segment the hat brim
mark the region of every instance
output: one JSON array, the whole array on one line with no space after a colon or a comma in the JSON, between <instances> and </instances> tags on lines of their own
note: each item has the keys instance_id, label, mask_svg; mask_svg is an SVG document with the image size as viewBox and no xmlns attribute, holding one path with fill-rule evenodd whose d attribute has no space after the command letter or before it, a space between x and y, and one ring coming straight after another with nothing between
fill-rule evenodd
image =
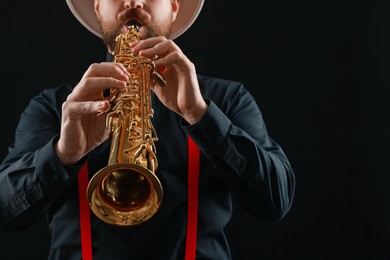
<instances>
[{"instance_id":1,"label":"hat brim","mask_svg":"<svg viewBox=\"0 0 390 260\"><path fill-rule=\"evenodd\" d=\"M186 31L194 22L198 16L201 10L205 0L180 0L180 8L175 21L172 26L172 31L170 39L174 39L178 37ZM73 14L81 24L98 37L102 38L99 24L94 10L94 5L93 0L66 0L67 3L70 9Z\"/></svg>"}]
</instances>

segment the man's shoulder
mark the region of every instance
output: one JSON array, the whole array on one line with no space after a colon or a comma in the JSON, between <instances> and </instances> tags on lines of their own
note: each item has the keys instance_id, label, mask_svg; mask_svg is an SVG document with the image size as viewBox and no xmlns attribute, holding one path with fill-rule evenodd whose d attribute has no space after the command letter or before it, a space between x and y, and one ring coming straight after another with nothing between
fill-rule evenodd
<instances>
[{"instance_id":1,"label":"man's shoulder","mask_svg":"<svg viewBox=\"0 0 390 260\"><path fill-rule=\"evenodd\" d=\"M212 84L221 85L225 85L223 86L230 85L242 85L242 83L237 81L228 79L226 78L211 76L199 74L197 74L198 80L201 85L202 85L202 83L206 85L214 85Z\"/></svg>"},{"instance_id":2,"label":"man's shoulder","mask_svg":"<svg viewBox=\"0 0 390 260\"><path fill-rule=\"evenodd\" d=\"M72 91L74 86L68 83L61 83L63 84L59 85L53 87L47 88L41 91L38 95L39 96L43 96L53 98L58 98L63 99L63 97L67 97Z\"/></svg>"},{"instance_id":3,"label":"man's shoulder","mask_svg":"<svg viewBox=\"0 0 390 260\"><path fill-rule=\"evenodd\" d=\"M67 83L63 83L63 84L52 87L47 88L42 90L31 99L31 102L45 104L51 106L56 106L60 107L62 103L66 100L67 96L72 92L73 88L72 84Z\"/></svg>"},{"instance_id":4,"label":"man's shoulder","mask_svg":"<svg viewBox=\"0 0 390 260\"><path fill-rule=\"evenodd\" d=\"M226 94L231 93L246 91L242 83L242 82L237 81L219 77L215 77L204 75L199 75L198 73L198 81L201 89L204 94L209 93L213 93L218 95L217 93L221 93L221 92Z\"/></svg>"},{"instance_id":5,"label":"man's shoulder","mask_svg":"<svg viewBox=\"0 0 390 260\"><path fill-rule=\"evenodd\" d=\"M61 94L65 94L67 95L71 93L74 87L74 86L69 83L62 83L62 84L55 86L44 89L41 93L46 93Z\"/></svg>"}]
</instances>

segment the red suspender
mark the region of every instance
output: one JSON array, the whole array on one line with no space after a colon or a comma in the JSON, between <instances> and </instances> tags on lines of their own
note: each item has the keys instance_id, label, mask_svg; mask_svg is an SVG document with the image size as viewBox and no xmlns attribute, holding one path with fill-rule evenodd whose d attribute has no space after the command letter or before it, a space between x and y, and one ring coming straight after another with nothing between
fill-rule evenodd
<instances>
[{"instance_id":1,"label":"red suspender","mask_svg":"<svg viewBox=\"0 0 390 260\"><path fill-rule=\"evenodd\" d=\"M86 162L79 172L78 177L79 198L80 218L81 245L82 249L82 260L92 260L92 241L91 237L90 218L90 210L89 206L87 202L87 198L86 193L89 180L88 175L88 166Z\"/></svg>"},{"instance_id":2,"label":"red suspender","mask_svg":"<svg viewBox=\"0 0 390 260\"><path fill-rule=\"evenodd\" d=\"M198 146L194 142L189 136L188 139L188 211L187 222L186 245L185 260L194 260L196 253L197 224L198 208L198 196L199 176L200 154Z\"/></svg>"},{"instance_id":3,"label":"red suspender","mask_svg":"<svg viewBox=\"0 0 390 260\"><path fill-rule=\"evenodd\" d=\"M187 222L186 245L185 260L195 260L196 251L197 223L198 209L198 195L199 177L200 153L199 149L190 137L188 137L188 213ZM86 197L86 192L88 184L88 166L86 163L81 169L78 175L79 196L80 218L82 257L83 260L92 260L92 243L90 221L90 209Z\"/></svg>"}]
</instances>

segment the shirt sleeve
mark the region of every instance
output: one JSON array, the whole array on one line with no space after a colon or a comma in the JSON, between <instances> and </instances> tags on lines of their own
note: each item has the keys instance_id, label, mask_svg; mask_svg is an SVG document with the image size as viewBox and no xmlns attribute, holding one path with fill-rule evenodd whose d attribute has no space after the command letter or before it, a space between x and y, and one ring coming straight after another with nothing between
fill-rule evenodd
<instances>
[{"instance_id":1,"label":"shirt sleeve","mask_svg":"<svg viewBox=\"0 0 390 260\"><path fill-rule=\"evenodd\" d=\"M211 163L214 169L231 189L240 203L255 216L264 220L272 220L279 219L285 216L291 207L295 186L295 178L292 168L286 155L279 144L269 136L260 110L254 99L244 87L240 85L232 90L226 91L223 101L207 99L209 107L201 121L194 125L185 127L191 136Z\"/></svg>"},{"instance_id":2,"label":"shirt sleeve","mask_svg":"<svg viewBox=\"0 0 390 260\"><path fill-rule=\"evenodd\" d=\"M0 226L6 229L17 229L24 228L37 221L39 217L43 215L56 198L61 195L75 177L81 166L63 167L57 159L53 149L53 143L58 138L59 126L59 116L56 110L51 104L56 97L45 92L40 95L33 98L22 114L15 133L15 141L9 148L9 152L0 166ZM47 122L58 122L58 124L50 124Z\"/></svg>"}]
</instances>

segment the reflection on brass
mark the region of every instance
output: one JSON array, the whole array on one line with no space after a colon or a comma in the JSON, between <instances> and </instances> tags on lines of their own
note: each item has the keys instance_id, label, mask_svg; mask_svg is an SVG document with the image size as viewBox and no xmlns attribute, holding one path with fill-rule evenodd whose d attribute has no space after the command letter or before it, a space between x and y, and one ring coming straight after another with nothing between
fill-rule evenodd
<instances>
[{"instance_id":1,"label":"reflection on brass","mask_svg":"<svg viewBox=\"0 0 390 260\"><path fill-rule=\"evenodd\" d=\"M116 39L116 44L114 54L114 61L123 64L131 75L130 79L125 89L111 91L109 98L111 105L107 112L106 125L110 132L112 140L108 165L97 172L90 181L87 190L87 199L93 213L100 219L107 223L118 226L132 226L137 225L151 218L158 210L162 202L163 192L161 184L155 173L158 166L154 142L158 140L156 133L151 121L154 113L151 104L151 85L156 84L165 85L165 80L155 67L153 61L145 57L133 55L130 46L130 42L139 40L139 34L136 25L131 25L125 34L120 34Z\"/></svg>"}]
</instances>

